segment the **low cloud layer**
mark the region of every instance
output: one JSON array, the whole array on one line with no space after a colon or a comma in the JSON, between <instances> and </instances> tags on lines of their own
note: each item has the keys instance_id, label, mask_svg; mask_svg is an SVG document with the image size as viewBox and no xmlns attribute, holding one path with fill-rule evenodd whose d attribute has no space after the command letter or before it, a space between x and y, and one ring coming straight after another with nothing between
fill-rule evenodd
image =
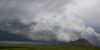
<instances>
[{"instance_id":1,"label":"low cloud layer","mask_svg":"<svg viewBox=\"0 0 100 50\"><path fill-rule=\"evenodd\" d=\"M94 30L98 28L96 27L100 27L99 25L100 25L99 19L100 17L99 18L100 14L99 16L100 10L99 12L100 5L99 7L100 1L98 0L19 0L21 1L17 0L0 0L0 30L2 31L6 31L10 32L14 34L19 34L24 36L33 40L44 40L49 41L54 40L63 41L67 42L76 40L82 38L83 38L89 41L90 43L95 44L100 44L100 34L99 34L100 32L97 32Z\"/></svg>"}]
</instances>

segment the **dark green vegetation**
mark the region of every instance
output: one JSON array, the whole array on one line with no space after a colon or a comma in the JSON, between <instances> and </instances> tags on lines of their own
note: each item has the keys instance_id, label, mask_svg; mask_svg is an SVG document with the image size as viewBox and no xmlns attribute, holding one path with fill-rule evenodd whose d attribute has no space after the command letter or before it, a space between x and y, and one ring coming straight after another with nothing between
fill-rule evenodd
<instances>
[{"instance_id":1,"label":"dark green vegetation","mask_svg":"<svg viewBox=\"0 0 100 50\"><path fill-rule=\"evenodd\" d=\"M40 44L37 45L33 44L35 45L31 45L27 44L29 45L25 44L21 45L22 44L18 45L0 45L0 50L100 50L100 46L86 45L80 45L66 44L56 44L58 45L54 44L49 45L51 44L46 44L42 45L44 44L38 45Z\"/></svg>"}]
</instances>

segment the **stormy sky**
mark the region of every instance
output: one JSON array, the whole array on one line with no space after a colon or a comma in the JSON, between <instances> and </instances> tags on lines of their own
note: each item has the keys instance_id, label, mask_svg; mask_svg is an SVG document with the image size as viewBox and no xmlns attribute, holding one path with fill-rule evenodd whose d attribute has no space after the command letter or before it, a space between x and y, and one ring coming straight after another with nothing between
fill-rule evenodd
<instances>
[{"instance_id":1,"label":"stormy sky","mask_svg":"<svg viewBox=\"0 0 100 50\"><path fill-rule=\"evenodd\" d=\"M55 40L68 42L70 41L74 41L81 38L88 40L90 43L95 44L100 44L100 21L99 23L100 19L100 0L0 0L0 31L9 32L8 34L12 34L25 36L25 38L28 38L32 40L43 40L50 41ZM2 33L0 33L0 34L4 34ZM5 38L4 36L3 38Z\"/></svg>"}]
</instances>

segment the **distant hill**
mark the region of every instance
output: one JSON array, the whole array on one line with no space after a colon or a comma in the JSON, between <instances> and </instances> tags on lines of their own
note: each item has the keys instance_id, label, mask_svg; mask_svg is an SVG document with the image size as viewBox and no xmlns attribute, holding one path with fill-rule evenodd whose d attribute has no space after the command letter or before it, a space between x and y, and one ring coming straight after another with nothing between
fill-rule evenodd
<instances>
[{"instance_id":1,"label":"distant hill","mask_svg":"<svg viewBox=\"0 0 100 50\"><path fill-rule=\"evenodd\" d=\"M87 40L83 39L79 39L75 41L71 41L67 43L70 44L81 44L79 45L83 44L87 45L90 44Z\"/></svg>"}]
</instances>

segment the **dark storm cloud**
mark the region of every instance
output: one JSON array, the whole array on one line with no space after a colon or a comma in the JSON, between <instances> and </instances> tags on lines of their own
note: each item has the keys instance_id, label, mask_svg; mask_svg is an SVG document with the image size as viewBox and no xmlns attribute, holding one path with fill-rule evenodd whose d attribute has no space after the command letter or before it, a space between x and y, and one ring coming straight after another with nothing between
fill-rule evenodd
<instances>
[{"instance_id":1,"label":"dark storm cloud","mask_svg":"<svg viewBox=\"0 0 100 50\"><path fill-rule=\"evenodd\" d=\"M92 43L99 43L100 39L100 35L99 32L97 33L94 28L90 27L95 25L99 27L99 14L100 12L97 10L99 10L99 6L98 6L100 1L98 0L0 0L0 30L2 31L6 31L10 32L14 34L19 34L24 36L33 40L56 40L54 39L61 41L65 41L67 42L76 40L80 38L83 38L87 40ZM96 42L93 42L91 41L96 40ZM92 39L94 40L91 40Z\"/></svg>"}]
</instances>

